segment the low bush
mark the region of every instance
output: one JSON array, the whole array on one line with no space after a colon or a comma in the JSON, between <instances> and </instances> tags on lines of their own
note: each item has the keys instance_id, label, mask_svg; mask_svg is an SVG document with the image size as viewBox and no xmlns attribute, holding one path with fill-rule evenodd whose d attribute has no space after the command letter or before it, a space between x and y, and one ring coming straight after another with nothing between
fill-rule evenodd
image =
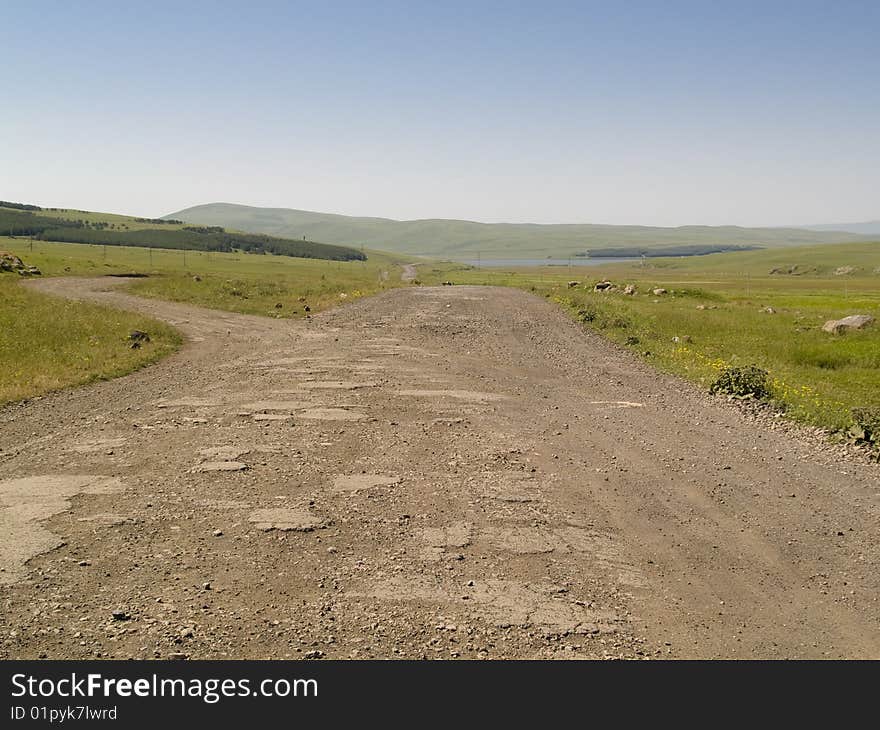
<instances>
[{"instance_id":1,"label":"low bush","mask_svg":"<svg viewBox=\"0 0 880 730\"><path fill-rule=\"evenodd\" d=\"M869 445L876 449L880 449L880 407L860 407L852 410L853 424L849 431L850 436L858 443Z\"/></svg>"},{"instance_id":2,"label":"low bush","mask_svg":"<svg viewBox=\"0 0 880 730\"><path fill-rule=\"evenodd\" d=\"M742 399L752 398L758 400L765 400L770 396L769 377L768 372L754 365L738 367L725 367L710 387L710 392L714 394L719 393Z\"/></svg>"}]
</instances>

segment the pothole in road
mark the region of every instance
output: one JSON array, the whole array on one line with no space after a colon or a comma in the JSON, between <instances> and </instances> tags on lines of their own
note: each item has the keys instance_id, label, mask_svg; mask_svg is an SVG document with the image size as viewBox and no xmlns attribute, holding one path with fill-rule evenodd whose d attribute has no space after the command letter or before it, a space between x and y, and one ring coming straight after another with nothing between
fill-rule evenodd
<instances>
[{"instance_id":1,"label":"pothole in road","mask_svg":"<svg viewBox=\"0 0 880 730\"><path fill-rule=\"evenodd\" d=\"M614 631L617 617L614 612L594 609L572 600L557 587L543 584L528 584L513 580L497 579L481 580L464 589L457 589L421 576L394 577L374 585L368 590L366 597L387 601L399 601L437 603L445 605L454 604L458 610L469 610L499 627L539 625L560 633L594 634Z\"/></svg>"},{"instance_id":2,"label":"pothole in road","mask_svg":"<svg viewBox=\"0 0 880 730\"><path fill-rule=\"evenodd\" d=\"M628 563L613 535L573 525L543 528L525 525L512 526L492 526L480 532L475 541L483 539L497 549L520 555L555 554L568 554L577 553L589 556L590 562L598 568L614 577L619 584L640 589L646 585L645 576L639 569Z\"/></svg>"},{"instance_id":3,"label":"pothole in road","mask_svg":"<svg viewBox=\"0 0 880 730\"><path fill-rule=\"evenodd\" d=\"M123 486L120 480L111 477L90 475L68 475L60 474L11 479L0 481L0 584L10 584L24 576L26 561L36 555L49 551L63 544L61 538L44 528L40 523L53 515L71 509L70 498L79 494L108 494L121 491Z\"/></svg>"},{"instance_id":4,"label":"pothole in road","mask_svg":"<svg viewBox=\"0 0 880 730\"><path fill-rule=\"evenodd\" d=\"M418 534L425 546L421 553L424 560L433 561L441 559L449 549L462 548L471 544L473 530L473 526L470 522L458 521L445 526L424 528Z\"/></svg>"}]
</instances>

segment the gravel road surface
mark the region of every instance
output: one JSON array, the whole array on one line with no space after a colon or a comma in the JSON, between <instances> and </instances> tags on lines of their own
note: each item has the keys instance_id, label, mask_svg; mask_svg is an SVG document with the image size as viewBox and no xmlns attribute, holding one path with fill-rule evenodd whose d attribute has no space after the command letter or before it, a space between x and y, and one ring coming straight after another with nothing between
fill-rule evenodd
<instances>
[{"instance_id":1,"label":"gravel road surface","mask_svg":"<svg viewBox=\"0 0 880 730\"><path fill-rule=\"evenodd\" d=\"M838 459L812 441L762 428L753 419L664 375L576 325L550 303L519 290L483 287L401 288L296 322L223 313L129 296L108 279L49 279L32 284L52 294L98 301L167 320L189 337L181 352L136 374L0 408L0 657L107 658L409 658L880 657L880 468Z\"/></svg>"}]
</instances>

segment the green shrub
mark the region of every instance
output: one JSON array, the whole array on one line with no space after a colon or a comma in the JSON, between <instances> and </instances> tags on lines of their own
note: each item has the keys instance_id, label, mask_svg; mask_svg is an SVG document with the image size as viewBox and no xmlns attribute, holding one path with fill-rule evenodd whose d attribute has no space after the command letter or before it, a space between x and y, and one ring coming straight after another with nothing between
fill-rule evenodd
<instances>
[{"instance_id":1,"label":"green shrub","mask_svg":"<svg viewBox=\"0 0 880 730\"><path fill-rule=\"evenodd\" d=\"M577 314L578 318L581 322L586 323L595 321L597 314L595 310L591 308L581 308Z\"/></svg>"},{"instance_id":2,"label":"green shrub","mask_svg":"<svg viewBox=\"0 0 880 730\"><path fill-rule=\"evenodd\" d=\"M870 445L876 448L880 449L880 407L860 407L852 410L853 424L849 431L850 434L856 442Z\"/></svg>"},{"instance_id":3,"label":"green shrub","mask_svg":"<svg viewBox=\"0 0 880 730\"><path fill-rule=\"evenodd\" d=\"M754 365L739 367L728 367L724 369L710 387L710 392L726 394L736 398L745 399L751 398L759 400L767 399L770 395L770 390L768 380L768 372Z\"/></svg>"}]
</instances>

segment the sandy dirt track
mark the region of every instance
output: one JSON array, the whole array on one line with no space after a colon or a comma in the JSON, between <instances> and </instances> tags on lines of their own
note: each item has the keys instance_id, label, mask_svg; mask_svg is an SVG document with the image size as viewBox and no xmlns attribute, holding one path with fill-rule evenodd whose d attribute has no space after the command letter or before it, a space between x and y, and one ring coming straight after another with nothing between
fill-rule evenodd
<instances>
[{"instance_id":1,"label":"sandy dirt track","mask_svg":"<svg viewBox=\"0 0 880 730\"><path fill-rule=\"evenodd\" d=\"M574 324L549 303L521 291L481 287L403 288L295 323L243 316L131 297L106 280L51 279L34 284L45 292L100 301L170 321L190 338L183 351L139 373L0 409L0 658L45 657L333 658L880 657L880 469L874 465L840 462L814 444L760 429L742 414L662 375Z\"/></svg>"}]
</instances>

